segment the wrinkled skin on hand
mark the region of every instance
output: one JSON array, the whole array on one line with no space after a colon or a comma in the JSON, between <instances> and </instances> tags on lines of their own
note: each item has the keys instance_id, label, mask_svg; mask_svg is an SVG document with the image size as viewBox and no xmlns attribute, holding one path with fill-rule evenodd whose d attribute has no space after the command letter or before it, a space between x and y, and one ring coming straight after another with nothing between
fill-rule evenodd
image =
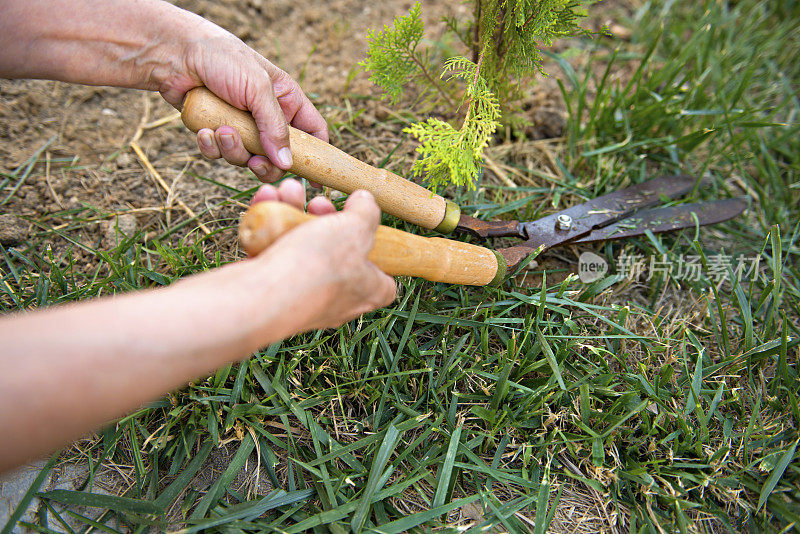
<instances>
[{"instance_id":1,"label":"wrinkled skin on hand","mask_svg":"<svg viewBox=\"0 0 800 534\"><path fill-rule=\"evenodd\" d=\"M224 158L235 165L247 166L263 181L275 181L292 165L287 123L327 142L327 125L296 82L287 74L229 32L201 17L160 0L116 0L112 2L95 2L91 0L4 0L0 5L0 77L53 79L67 82L158 90L169 103L179 109L187 91L203 85L232 105L252 113L260 132L260 140L268 157L253 156L245 150L237 133L230 128L198 131L199 150L208 158Z\"/></svg>"},{"instance_id":2,"label":"wrinkled skin on hand","mask_svg":"<svg viewBox=\"0 0 800 534\"><path fill-rule=\"evenodd\" d=\"M299 317L304 330L336 327L365 313L390 304L396 296L396 285L393 279L378 269L367 257L373 245L374 235L380 220L380 211L371 194L365 191L357 191L350 195L342 212L336 212L332 203L323 197L317 197L308 203L308 212L321 217L302 225L283 235L261 254L248 261L267 271L291 273L293 279L305 282L294 288L298 293L298 308L287 312ZM268 185L262 186L253 198L252 203L271 200L281 200L302 210L305 193L300 183L294 180L285 180L278 188Z\"/></svg>"},{"instance_id":3,"label":"wrinkled skin on hand","mask_svg":"<svg viewBox=\"0 0 800 534\"><path fill-rule=\"evenodd\" d=\"M292 163L287 123L327 142L328 138L327 124L294 79L227 31L215 27L208 30L213 35L192 42L186 46L176 69L160 89L162 96L174 106L180 108L184 95L194 87L205 86L218 96L234 106L251 112L260 131L260 140L268 157L252 155L244 147L237 131L228 126L223 126L214 131L202 128L196 135L201 154L210 159L223 158L231 164L248 167L261 181L272 182L280 178Z\"/></svg>"}]
</instances>

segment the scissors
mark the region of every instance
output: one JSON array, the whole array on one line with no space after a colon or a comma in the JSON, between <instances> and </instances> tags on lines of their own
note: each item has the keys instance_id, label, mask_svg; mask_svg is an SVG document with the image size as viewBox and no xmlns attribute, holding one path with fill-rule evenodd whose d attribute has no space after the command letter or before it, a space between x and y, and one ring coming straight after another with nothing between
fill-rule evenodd
<instances>
[{"instance_id":1,"label":"scissors","mask_svg":"<svg viewBox=\"0 0 800 534\"><path fill-rule=\"evenodd\" d=\"M420 236L384 226L379 227L369 259L390 276L418 276L431 281L480 286L500 283L530 256L559 245L597 242L627 238L651 232L660 233L723 222L737 216L748 207L747 197L661 207L665 199L677 198L691 191L697 184L697 179L684 175L661 176L599 197L529 222L497 220L485 221L463 214L457 204L387 170L373 167L302 131L289 127L294 162L289 172L346 193L361 189L370 191L383 211L418 226L444 234L460 232L482 239L507 237L522 239L520 243L505 248L493 249L445 238ZM264 155L255 121L249 113L229 105L205 88L195 88L187 93L182 110L182 121L192 131L229 125L239 132L244 145L251 153ZM262 202L251 207L243 217L239 229L240 241L249 255L257 255L282 234L314 217L282 203Z\"/></svg>"}]
</instances>

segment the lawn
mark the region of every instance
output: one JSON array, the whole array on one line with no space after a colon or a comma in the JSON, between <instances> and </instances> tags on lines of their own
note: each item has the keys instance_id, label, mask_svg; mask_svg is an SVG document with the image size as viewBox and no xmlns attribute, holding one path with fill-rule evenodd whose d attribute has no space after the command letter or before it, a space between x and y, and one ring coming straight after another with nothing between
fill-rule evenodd
<instances>
[{"instance_id":1,"label":"lawn","mask_svg":"<svg viewBox=\"0 0 800 534\"><path fill-rule=\"evenodd\" d=\"M397 303L333 330L317 331L278 343L135 412L54 458L45 469L78 457L91 465L82 491L55 490L42 494L37 525L25 525L43 533L82 521L86 531L125 532L184 528L183 532L415 532L780 531L800 529L798 353L800 291L798 276L800 114L800 7L793 1L684 2L638 1L629 38L582 38L562 54L548 53L547 71L558 80L569 116L563 140L537 145L554 157L556 173L526 166L532 140L499 140L477 192L449 190L445 194L482 218L534 218L661 174L680 172L708 179L687 198L688 202L747 195L752 203L744 216L715 227L547 252L534 268L496 288L471 288L400 278ZM198 220L191 217L157 235L138 234L109 249L91 249L98 266L87 273L66 252L59 255L42 245L67 231L38 220L39 233L23 247L0 248L0 305L4 313L163 284L229 261L203 239L181 241L172 237ZM592 250L608 262L612 271L588 285L565 273L583 250ZM91 492L102 465L118 466L126 481L118 496ZM0 178L3 199L36 161ZM331 121L334 133L354 130L366 136L370 129L345 118ZM97 215L82 207L64 215L76 229ZM233 200L246 200L254 189L227 189ZM382 119L398 130L403 127L403 113ZM419 233L419 229L384 216L384 223ZM395 147L380 146L389 165Z\"/></svg>"}]
</instances>

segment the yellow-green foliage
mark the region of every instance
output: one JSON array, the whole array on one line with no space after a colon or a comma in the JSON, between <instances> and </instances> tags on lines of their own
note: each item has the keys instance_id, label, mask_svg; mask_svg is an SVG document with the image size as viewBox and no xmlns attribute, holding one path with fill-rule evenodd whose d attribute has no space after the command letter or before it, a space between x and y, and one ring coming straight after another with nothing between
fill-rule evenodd
<instances>
[{"instance_id":1,"label":"yellow-green foliage","mask_svg":"<svg viewBox=\"0 0 800 534\"><path fill-rule=\"evenodd\" d=\"M386 26L380 31L369 30L367 38L369 45L368 58L360 63L371 73L370 80L384 89L386 95L394 104L398 101L401 95L404 85L413 74L417 73L420 67L416 54L418 45L423 35L423 24L420 18L420 5L418 1L411 9L408 15L401 17L395 17L393 27Z\"/></svg>"},{"instance_id":2,"label":"yellow-green foliage","mask_svg":"<svg viewBox=\"0 0 800 534\"><path fill-rule=\"evenodd\" d=\"M424 33L420 5L418 1L406 16L395 18L393 25L368 33L369 55L361 64L370 72L372 81L383 88L385 97L397 104L405 89L413 84L418 93L438 95L439 103L456 107L453 94L463 91L460 105L446 113L467 110L460 128L436 117L415 124L405 130L421 142L417 150L420 156L411 170L415 175L427 178L434 189L449 183L473 188L480 174L483 151L498 128L502 110L509 110L511 101L521 95L522 77L541 69L540 43L549 46L555 38L582 32L576 23L584 11L583 5L590 3L571 0L473 0L473 20L462 25L455 19L446 20L448 29L461 40L474 59L459 56L444 58L442 76L431 75L442 67L433 67L431 60L437 50L419 46ZM464 88L460 90L454 80L460 81Z\"/></svg>"},{"instance_id":3,"label":"yellow-green foliage","mask_svg":"<svg viewBox=\"0 0 800 534\"><path fill-rule=\"evenodd\" d=\"M482 154L499 124L500 106L496 96L487 88L485 80L477 71L477 65L464 57L455 57L447 61L443 75L449 80L459 78L466 82L466 89L464 97L467 103L467 113L460 129L456 129L448 123L436 118L430 118L424 122L417 123L404 130L418 139L421 143L416 149L420 157L415 161L412 171L416 176L427 177L433 190L450 182L458 186L474 187L474 178L480 175Z\"/></svg>"}]
</instances>

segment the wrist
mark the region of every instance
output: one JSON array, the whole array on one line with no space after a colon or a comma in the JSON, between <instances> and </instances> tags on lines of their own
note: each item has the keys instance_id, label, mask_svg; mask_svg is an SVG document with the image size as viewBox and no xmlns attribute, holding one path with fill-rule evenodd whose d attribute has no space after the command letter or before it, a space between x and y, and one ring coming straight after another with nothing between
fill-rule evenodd
<instances>
[{"instance_id":1,"label":"wrist","mask_svg":"<svg viewBox=\"0 0 800 534\"><path fill-rule=\"evenodd\" d=\"M318 323L326 310L332 306L335 292L325 265L306 250L300 250L284 246L274 246L257 257L240 262L241 271L237 277L242 304L248 311L247 331L252 335L256 348L297 334L324 326Z\"/></svg>"},{"instance_id":2,"label":"wrist","mask_svg":"<svg viewBox=\"0 0 800 534\"><path fill-rule=\"evenodd\" d=\"M207 353L217 360L208 362L211 368L244 357L260 348L310 328L319 299L311 297L308 290L313 288L304 274L300 275L297 263L287 256L264 254L258 257L226 265L218 269L190 277L167 289L175 292L170 298L170 302L180 302L185 305L183 318L197 334L195 341L201 346L215 346L214 350Z\"/></svg>"},{"instance_id":3,"label":"wrist","mask_svg":"<svg viewBox=\"0 0 800 534\"><path fill-rule=\"evenodd\" d=\"M232 37L229 32L196 14L169 4L164 7L170 12L163 16L159 28L151 31L152 39L160 42L157 50L142 49L143 56L161 63L162 68L149 72L140 73L140 77L146 85L142 88L158 91L164 94L178 87L184 93L194 87L203 85L199 76L202 51L212 45L208 44L218 40L226 40Z\"/></svg>"},{"instance_id":4,"label":"wrist","mask_svg":"<svg viewBox=\"0 0 800 534\"><path fill-rule=\"evenodd\" d=\"M182 94L194 87L202 85L194 65L198 50L202 49L204 43L229 35L227 31L196 14L160 0L146 0L147 9L136 14L133 33L139 37L138 42L128 54L120 55L114 59L114 64L119 66L120 70L129 74L121 76L123 80L127 79L126 87L158 91L164 94L171 86L183 85ZM140 4L133 2L125 2L128 7L135 9ZM171 102L176 105L181 103Z\"/></svg>"}]
</instances>

